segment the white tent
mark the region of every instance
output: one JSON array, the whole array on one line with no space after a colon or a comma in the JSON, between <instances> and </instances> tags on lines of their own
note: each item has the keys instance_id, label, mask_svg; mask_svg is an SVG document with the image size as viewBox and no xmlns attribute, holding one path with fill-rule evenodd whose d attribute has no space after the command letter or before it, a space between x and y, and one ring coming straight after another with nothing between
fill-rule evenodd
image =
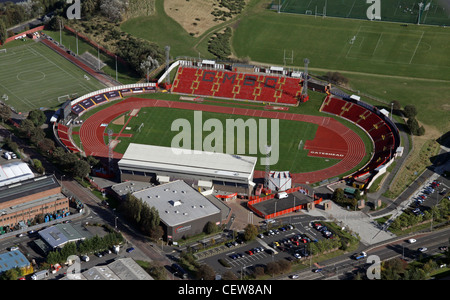
<instances>
[{"instance_id":1,"label":"white tent","mask_svg":"<svg viewBox=\"0 0 450 300\"><path fill-rule=\"evenodd\" d=\"M15 162L3 165L0 165L0 186L3 186L19 182L27 179L34 178L34 174L26 163L19 161L20 162Z\"/></svg>"}]
</instances>

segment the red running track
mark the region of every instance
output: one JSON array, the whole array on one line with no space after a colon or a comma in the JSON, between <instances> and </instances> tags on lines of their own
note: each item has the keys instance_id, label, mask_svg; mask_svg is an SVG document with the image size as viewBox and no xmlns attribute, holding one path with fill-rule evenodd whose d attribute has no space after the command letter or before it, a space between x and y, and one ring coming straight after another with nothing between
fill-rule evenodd
<instances>
[{"instance_id":1,"label":"red running track","mask_svg":"<svg viewBox=\"0 0 450 300\"><path fill-rule=\"evenodd\" d=\"M105 127L101 124L108 124L117 117L125 112L144 107L164 107L220 113L241 115L265 118L273 118L313 123L319 125L319 131L323 131L335 136L332 140L325 138L328 140L313 143L332 148L334 140L339 141L338 146L340 153L344 153L342 160L330 167L325 169L309 172L292 174L294 183L312 183L321 181L328 178L336 177L350 170L362 161L365 155L365 147L361 138L353 131L334 119L329 117L314 116L288 113L280 111L269 111L250 109L235 107L226 107L194 103L176 102L164 100L133 98L129 98L96 113L85 121L81 127L79 133L82 144L86 155L90 155L100 157L108 157L108 147L104 141ZM259 178L264 177L264 171L255 171L254 178ZM120 159L123 154L113 152L114 159ZM316 137L313 142L318 138Z\"/></svg>"}]
</instances>

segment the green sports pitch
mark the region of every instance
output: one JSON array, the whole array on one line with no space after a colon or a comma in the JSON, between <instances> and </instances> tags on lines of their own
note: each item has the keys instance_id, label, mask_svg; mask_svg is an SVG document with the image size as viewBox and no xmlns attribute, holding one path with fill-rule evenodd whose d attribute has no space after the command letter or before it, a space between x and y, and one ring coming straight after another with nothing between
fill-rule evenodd
<instances>
[{"instance_id":1,"label":"green sports pitch","mask_svg":"<svg viewBox=\"0 0 450 300\"><path fill-rule=\"evenodd\" d=\"M378 1L379 5L379 20L394 22L401 22L414 24L443 25L450 25L449 12L442 3L445 1L436 0L375 0L367 2L366 0L281 0L283 1L274 0L271 7L278 10L278 4L281 4L280 12L305 14L309 15L361 19L368 19L367 12L368 10L372 11L373 4Z\"/></svg>"},{"instance_id":2,"label":"green sports pitch","mask_svg":"<svg viewBox=\"0 0 450 300\"><path fill-rule=\"evenodd\" d=\"M79 96L105 87L105 86L70 62L41 43L29 42L22 45L6 48L6 52L0 51L0 100L8 105L18 112L25 112L41 107L43 108L54 109L72 97Z\"/></svg>"},{"instance_id":3,"label":"green sports pitch","mask_svg":"<svg viewBox=\"0 0 450 300\"><path fill-rule=\"evenodd\" d=\"M446 28L413 25L407 26L392 23L332 18L325 19L291 14L276 14L268 11L250 16L241 21L233 36L233 45L238 57L249 57L253 61L264 61L276 64L282 63L285 50L289 53L293 52L293 65L302 66L304 58L309 58L311 67L332 70L341 70L377 74L385 74L401 76L443 79L450 79L450 59L449 52L450 31Z\"/></svg>"},{"instance_id":4,"label":"green sports pitch","mask_svg":"<svg viewBox=\"0 0 450 300\"><path fill-rule=\"evenodd\" d=\"M173 139L180 131L171 130L172 123L178 119L184 119L188 120L190 124L194 124L194 111L180 109L154 107L150 108L141 108L137 116L129 118L128 113L115 119L130 120L125 125L112 122L108 125L108 129L112 129L114 133L118 133L122 131L123 134L131 133L132 137L119 137L120 141L114 149L115 152L124 153L129 143L136 143L157 145L170 147ZM306 141L314 139L318 125L310 123L294 121L279 120L279 159L277 164L272 167L281 170L289 170L294 173L299 172L308 172L327 168L339 162L339 160L307 156L309 150L304 150L303 147ZM222 122L225 131L227 119L242 119L245 121L250 117L208 112L202 112L202 120L216 119ZM202 142L212 132L210 131L203 131ZM242 154L256 156L260 158L264 157L258 149L258 154L254 155L246 153L239 153ZM269 142L272 129L268 121L268 138ZM264 170L264 166L259 164L260 160L258 158L257 170ZM225 152L225 144L228 143L225 132L223 136L224 146L224 154ZM194 144L194 131L192 134L191 146ZM249 147L247 138L246 151L248 152ZM105 143L108 143L108 137L105 135ZM246 135L248 138L249 134L247 129ZM237 142L234 143L236 149ZM258 118L251 118L258 120Z\"/></svg>"}]
</instances>

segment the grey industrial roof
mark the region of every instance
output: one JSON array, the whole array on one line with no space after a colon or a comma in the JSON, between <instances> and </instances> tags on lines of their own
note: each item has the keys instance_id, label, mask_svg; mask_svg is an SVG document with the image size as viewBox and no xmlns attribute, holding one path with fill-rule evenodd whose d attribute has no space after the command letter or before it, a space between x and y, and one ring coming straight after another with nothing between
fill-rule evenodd
<instances>
[{"instance_id":1,"label":"grey industrial roof","mask_svg":"<svg viewBox=\"0 0 450 300\"><path fill-rule=\"evenodd\" d=\"M229 154L190 150L182 152L186 149L130 143L122 158L118 163L120 168L133 168L143 170L147 168L153 170L208 176L216 178L226 178L240 180L250 180L253 176L253 172L257 161L257 157L242 156Z\"/></svg>"},{"instance_id":2,"label":"grey industrial roof","mask_svg":"<svg viewBox=\"0 0 450 300\"><path fill-rule=\"evenodd\" d=\"M220 209L216 206L203 195L181 180L178 180L143 190L133 193L134 196L141 199L152 207L155 207L158 211L161 219L167 226L174 226L205 217L220 213Z\"/></svg>"},{"instance_id":3,"label":"grey industrial roof","mask_svg":"<svg viewBox=\"0 0 450 300\"><path fill-rule=\"evenodd\" d=\"M60 247L64 245L64 244L68 242L72 242L84 239L87 237L93 236L86 231L78 230L73 226L69 223L64 223L62 224L58 224L39 231L38 234L40 235L41 239L48 243L52 248Z\"/></svg>"},{"instance_id":4,"label":"grey industrial roof","mask_svg":"<svg viewBox=\"0 0 450 300\"><path fill-rule=\"evenodd\" d=\"M120 258L111 263L107 265L101 266L96 266L89 269L85 271L81 274L80 279L95 280L152 280L154 279L131 258Z\"/></svg>"},{"instance_id":5,"label":"grey industrial roof","mask_svg":"<svg viewBox=\"0 0 450 300\"><path fill-rule=\"evenodd\" d=\"M0 203L5 202L40 192L58 187L60 186L56 179L52 174L47 176L42 176L29 179L22 181L21 182L0 187Z\"/></svg>"}]
</instances>

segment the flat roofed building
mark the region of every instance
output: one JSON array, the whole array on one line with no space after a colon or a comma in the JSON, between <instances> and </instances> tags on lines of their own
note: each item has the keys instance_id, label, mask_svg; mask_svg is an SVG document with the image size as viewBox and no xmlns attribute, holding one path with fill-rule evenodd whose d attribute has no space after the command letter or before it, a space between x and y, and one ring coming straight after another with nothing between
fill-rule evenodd
<instances>
[{"instance_id":1,"label":"flat roofed building","mask_svg":"<svg viewBox=\"0 0 450 300\"><path fill-rule=\"evenodd\" d=\"M205 226L209 221L215 224L220 224L222 218L220 209L213 203L200 193L181 180L179 180L136 192L132 195L145 202L151 207L155 207L158 212L165 231L167 240L178 240L184 236L191 236L202 232Z\"/></svg>"},{"instance_id":2,"label":"flat roofed building","mask_svg":"<svg viewBox=\"0 0 450 300\"><path fill-rule=\"evenodd\" d=\"M131 143L118 164L122 181L130 180L149 181L153 180L158 176L169 176L172 181L176 179L183 179L201 181L210 181L217 184L237 186L248 189L253 182L253 175L257 159L253 157L203 151L198 151L175 148Z\"/></svg>"},{"instance_id":3,"label":"flat roofed building","mask_svg":"<svg viewBox=\"0 0 450 300\"><path fill-rule=\"evenodd\" d=\"M106 265L100 266L95 266L83 272L79 275L77 279L82 280L154 280L152 276L147 273L144 269L131 258L120 258ZM62 280L68 280L67 276L63 276Z\"/></svg>"},{"instance_id":4,"label":"flat roofed building","mask_svg":"<svg viewBox=\"0 0 450 300\"><path fill-rule=\"evenodd\" d=\"M81 228L76 228L69 223L64 223L62 224L57 224L39 231L38 233L41 239L47 243L51 248L59 248L63 247L67 243L72 242L76 242L93 236L86 230L81 230Z\"/></svg>"},{"instance_id":5,"label":"flat roofed building","mask_svg":"<svg viewBox=\"0 0 450 300\"><path fill-rule=\"evenodd\" d=\"M27 258L18 250L13 250L15 251L10 251L5 253L1 253L0 256L0 274L6 271L11 269L18 268L24 270L29 270L27 269L31 267L31 265Z\"/></svg>"},{"instance_id":6,"label":"flat roofed building","mask_svg":"<svg viewBox=\"0 0 450 300\"><path fill-rule=\"evenodd\" d=\"M33 172L26 163L19 161L0 165L0 186L3 186L19 182L24 180L33 178L34 176Z\"/></svg>"}]
</instances>

